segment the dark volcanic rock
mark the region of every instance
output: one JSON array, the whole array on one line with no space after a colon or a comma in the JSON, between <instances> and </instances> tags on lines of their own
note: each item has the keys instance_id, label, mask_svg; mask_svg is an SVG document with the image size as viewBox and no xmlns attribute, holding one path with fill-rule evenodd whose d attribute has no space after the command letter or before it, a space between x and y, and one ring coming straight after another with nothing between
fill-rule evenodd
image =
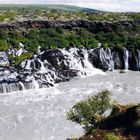
<instances>
[{"instance_id":1,"label":"dark volcanic rock","mask_svg":"<svg viewBox=\"0 0 140 140\"><path fill-rule=\"evenodd\" d=\"M101 124L99 124L101 129L113 130L118 128L122 128L127 129L125 130L129 133L135 132L139 132L140 130L140 125L136 125L137 121L139 121L140 119L140 105L135 105L137 106L134 106L127 108L124 110L120 112L116 113L116 115L110 116L104 120L99 123Z\"/></svg>"},{"instance_id":2,"label":"dark volcanic rock","mask_svg":"<svg viewBox=\"0 0 140 140\"><path fill-rule=\"evenodd\" d=\"M131 128L135 127L135 123L140 120L140 105L136 105L136 106L131 107L126 110L124 124L126 128ZM140 125L139 128L140 130Z\"/></svg>"},{"instance_id":3,"label":"dark volcanic rock","mask_svg":"<svg viewBox=\"0 0 140 140\"><path fill-rule=\"evenodd\" d=\"M1 92L7 92L24 89L37 88L48 87L53 85L58 82L70 80L72 78L78 76L78 77L95 74L94 73L95 68L98 68L104 71L110 71L115 69L136 70L140 70L140 51L136 48L126 49L128 48L111 48L99 47L95 49L79 48L81 49L77 48L73 47L74 48L60 49L51 50L40 52L39 52L33 56L33 57L22 62L20 66L20 69L12 68L8 65L9 69L4 66L1 68L0 73L1 80L0 83Z\"/></svg>"},{"instance_id":4,"label":"dark volcanic rock","mask_svg":"<svg viewBox=\"0 0 140 140\"><path fill-rule=\"evenodd\" d=\"M50 50L45 52L40 56L39 56L41 60L42 61L47 60L49 63L50 64L54 67L56 68L54 69L68 70L69 69L64 63L65 59L64 55L60 50L56 49L57 50ZM57 62L61 62L61 64L59 63Z\"/></svg>"},{"instance_id":5,"label":"dark volcanic rock","mask_svg":"<svg viewBox=\"0 0 140 140\"><path fill-rule=\"evenodd\" d=\"M103 22L98 21L80 20L62 21L57 21L33 20L26 20L28 21L24 21L12 23L11 24L3 23L0 24L0 28L7 30L11 30L16 29L21 30L25 29L24 30L31 28L48 28L53 27L57 28L62 27L67 29L71 29L82 28L80 27L84 28L88 29L88 30L93 32L102 31L113 31L119 28L125 28L130 27L135 25L140 24L140 20L125 20L113 22L101 21Z\"/></svg>"},{"instance_id":6,"label":"dark volcanic rock","mask_svg":"<svg viewBox=\"0 0 140 140\"><path fill-rule=\"evenodd\" d=\"M107 71L108 70L119 69L123 69L125 68L124 55L125 55L122 47L122 49L115 48L117 49L102 48L98 48L94 50L89 54L89 60L93 65L94 66L97 68Z\"/></svg>"},{"instance_id":7,"label":"dark volcanic rock","mask_svg":"<svg viewBox=\"0 0 140 140\"><path fill-rule=\"evenodd\" d=\"M118 49L114 49L112 50L114 65L114 69L125 69L124 62L124 54L123 49L120 49L116 48Z\"/></svg>"}]
</instances>

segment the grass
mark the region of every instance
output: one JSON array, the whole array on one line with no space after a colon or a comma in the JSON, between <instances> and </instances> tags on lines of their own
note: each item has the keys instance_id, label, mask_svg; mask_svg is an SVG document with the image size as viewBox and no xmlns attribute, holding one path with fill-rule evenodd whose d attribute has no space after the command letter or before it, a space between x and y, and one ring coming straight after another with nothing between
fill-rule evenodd
<instances>
[{"instance_id":1,"label":"grass","mask_svg":"<svg viewBox=\"0 0 140 140\"><path fill-rule=\"evenodd\" d=\"M92 9L84 8L71 5L65 5L59 4L61 5L53 4L47 4L41 5L37 4L31 5L25 5L15 4L11 5L5 4L1 4L0 7L0 21L15 21L20 19L26 16L27 19L27 15L31 15L29 17L29 19L39 19L41 18L46 20L49 16L49 19L54 20L71 20L82 19L94 21L116 21L128 19L139 19L140 17L140 13L119 13L107 12L103 12ZM16 13L14 14L14 16L12 12ZM5 15L9 15L8 17ZM62 19L59 17L63 17ZM6 12L7 14L4 13ZM11 17L12 15L12 19ZM6 20L7 19L9 20Z\"/></svg>"},{"instance_id":2,"label":"grass","mask_svg":"<svg viewBox=\"0 0 140 140\"><path fill-rule=\"evenodd\" d=\"M109 133L105 135L105 140L119 140L119 138L113 133Z\"/></svg>"}]
</instances>

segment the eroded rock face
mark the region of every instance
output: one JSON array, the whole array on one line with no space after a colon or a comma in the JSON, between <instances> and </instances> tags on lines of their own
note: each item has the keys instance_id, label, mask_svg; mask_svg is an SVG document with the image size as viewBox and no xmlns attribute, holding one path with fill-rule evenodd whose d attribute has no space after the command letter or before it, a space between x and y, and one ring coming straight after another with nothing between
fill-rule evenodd
<instances>
[{"instance_id":1,"label":"eroded rock face","mask_svg":"<svg viewBox=\"0 0 140 140\"><path fill-rule=\"evenodd\" d=\"M57 21L33 20L26 20L28 21L23 21L9 24L7 23L2 23L0 24L0 28L7 30L15 30L13 29L23 30L33 28L48 28L53 27L58 28L62 27L66 29L71 29L82 28L80 27L84 28L88 29L88 30L93 32L100 31L113 31L119 28L125 28L130 27L135 25L140 24L140 20L125 20L113 22L101 22L97 21L81 20L62 21Z\"/></svg>"},{"instance_id":2,"label":"eroded rock face","mask_svg":"<svg viewBox=\"0 0 140 140\"><path fill-rule=\"evenodd\" d=\"M115 48L117 49L112 49L112 53L113 57L112 55L114 64L114 69L127 69L129 68L126 68L125 63L126 60L128 64L128 60L129 54L126 53L127 50L123 49L125 48L119 49L121 48Z\"/></svg>"},{"instance_id":3,"label":"eroded rock face","mask_svg":"<svg viewBox=\"0 0 140 140\"><path fill-rule=\"evenodd\" d=\"M102 48L97 48L90 52L89 55L89 60L92 64L95 67L104 70L104 71L109 70L119 69L124 70L130 70L139 71L140 69L140 50L139 50L136 48L132 50L129 50L125 48L112 48L114 49L108 48L104 48L100 47Z\"/></svg>"},{"instance_id":4,"label":"eroded rock face","mask_svg":"<svg viewBox=\"0 0 140 140\"><path fill-rule=\"evenodd\" d=\"M89 61L97 68L104 70L104 71L118 69L128 69L128 66L125 65L129 65L128 63L129 55L130 54L125 52L128 51L123 48L121 49L116 49L104 48L98 48L94 50L90 53L89 57Z\"/></svg>"}]
</instances>

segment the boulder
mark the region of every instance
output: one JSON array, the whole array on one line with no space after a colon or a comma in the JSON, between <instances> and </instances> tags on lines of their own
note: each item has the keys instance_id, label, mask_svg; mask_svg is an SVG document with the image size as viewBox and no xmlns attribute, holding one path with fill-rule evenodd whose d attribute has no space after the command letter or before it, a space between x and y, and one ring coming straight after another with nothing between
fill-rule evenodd
<instances>
[{"instance_id":1,"label":"boulder","mask_svg":"<svg viewBox=\"0 0 140 140\"><path fill-rule=\"evenodd\" d=\"M129 133L136 132L140 131L140 125L136 125L137 122L140 121L140 104L138 105L136 105L131 107L127 107L121 106L121 109L120 106L113 108L112 111L111 115L107 118L106 118L100 122L99 127L101 129L113 130L118 128L122 128L126 130Z\"/></svg>"}]
</instances>

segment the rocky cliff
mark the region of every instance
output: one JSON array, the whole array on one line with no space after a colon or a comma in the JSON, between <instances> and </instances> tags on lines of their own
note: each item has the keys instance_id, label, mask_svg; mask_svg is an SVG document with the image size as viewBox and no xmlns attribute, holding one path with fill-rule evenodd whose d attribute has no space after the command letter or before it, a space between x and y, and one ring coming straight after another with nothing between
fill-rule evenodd
<instances>
[{"instance_id":1,"label":"rocky cliff","mask_svg":"<svg viewBox=\"0 0 140 140\"><path fill-rule=\"evenodd\" d=\"M135 25L140 24L140 20L125 20L113 22L101 21L103 22L95 21L82 20L62 21L52 21L34 20L27 20L29 21L24 21L12 23L8 24L9 23L2 23L0 24L0 28L7 30L15 30L13 29L23 30L31 28L48 28L53 27L58 28L62 27L66 29L71 29L84 28L88 29L88 30L93 32L100 31L113 31L119 28L124 28L131 27Z\"/></svg>"}]
</instances>

